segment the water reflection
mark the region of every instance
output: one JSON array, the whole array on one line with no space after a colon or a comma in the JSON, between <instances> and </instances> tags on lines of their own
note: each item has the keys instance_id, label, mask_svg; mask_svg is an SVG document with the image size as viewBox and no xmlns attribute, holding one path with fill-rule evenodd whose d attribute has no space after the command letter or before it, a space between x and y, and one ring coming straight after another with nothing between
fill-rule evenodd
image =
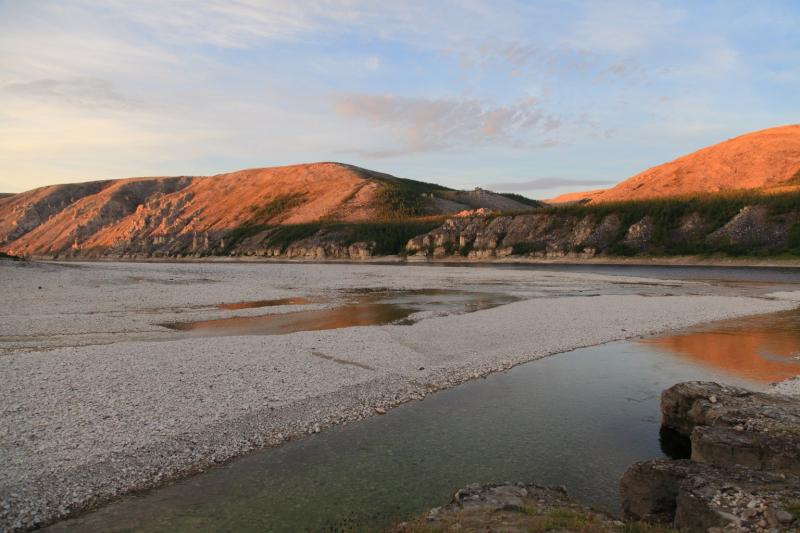
<instances>
[{"instance_id":1,"label":"water reflection","mask_svg":"<svg viewBox=\"0 0 800 533\"><path fill-rule=\"evenodd\" d=\"M263 316L239 317L202 321L163 324L169 328L181 331L189 331L197 334L211 336L252 335L273 335L286 334L301 331L314 331L359 326L386 324L405 318L414 312L413 308L381 303L366 303L342 306L332 309L313 310Z\"/></svg>"},{"instance_id":2,"label":"water reflection","mask_svg":"<svg viewBox=\"0 0 800 533\"><path fill-rule=\"evenodd\" d=\"M685 360L722 370L736 376L765 383L783 380L800 374L800 313L796 311L787 312L722 322L699 330L642 340L648 346Z\"/></svg>"},{"instance_id":3,"label":"water reflection","mask_svg":"<svg viewBox=\"0 0 800 533\"><path fill-rule=\"evenodd\" d=\"M357 293L350 303L330 309L318 309L259 316L235 317L202 321L167 323L161 325L168 328L203 336L267 335L277 335L303 331L314 331L363 326L412 323L411 315L423 311L445 314L473 312L516 301L516 297L499 293L456 291L431 289L410 291L373 291ZM289 305L287 300L303 300L297 303L313 303L302 298L279 300L269 300L231 304L220 304L220 308L231 310L280 305Z\"/></svg>"}]
</instances>

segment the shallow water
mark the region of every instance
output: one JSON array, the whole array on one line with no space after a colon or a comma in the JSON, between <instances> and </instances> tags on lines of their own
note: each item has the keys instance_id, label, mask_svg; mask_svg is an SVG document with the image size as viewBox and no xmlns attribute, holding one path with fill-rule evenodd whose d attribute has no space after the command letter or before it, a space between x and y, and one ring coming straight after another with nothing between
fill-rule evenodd
<instances>
[{"instance_id":1,"label":"shallow water","mask_svg":"<svg viewBox=\"0 0 800 533\"><path fill-rule=\"evenodd\" d=\"M292 297L288 298L267 300L261 300L218 304L217 308L225 310L237 310L257 308L290 305L302 305L315 303L313 301L302 297Z\"/></svg>"},{"instance_id":2,"label":"shallow water","mask_svg":"<svg viewBox=\"0 0 800 533\"><path fill-rule=\"evenodd\" d=\"M752 381L766 383L785 380L800 373L800 314L796 311L749 317L745 319L720 322L674 334L640 341L649 347L686 361Z\"/></svg>"},{"instance_id":3,"label":"shallow water","mask_svg":"<svg viewBox=\"0 0 800 533\"><path fill-rule=\"evenodd\" d=\"M412 314L423 312L446 314L472 312L505 304L518 299L510 295L496 292L460 291L432 289L399 291L379 290L362 291L351 296L351 302L332 308L307 310L258 316L235 317L201 321L166 323L161 325L168 328L197 335L212 336L253 335L277 335L303 331L312 331L364 326L413 323ZM281 305L292 305L285 299L218 305L223 309L242 309ZM312 303L307 299L302 303ZM273 302L287 302L279 304Z\"/></svg>"},{"instance_id":4,"label":"shallow water","mask_svg":"<svg viewBox=\"0 0 800 533\"><path fill-rule=\"evenodd\" d=\"M440 263L421 263L417 265L434 267L441 266L477 268L490 268L520 270L536 270L580 273L582 272L607 275L640 277L683 280L719 280L741 282L764 282L772 284L800 284L800 267L766 267L683 265L639 265L633 264L549 263L512 263L508 264L498 263L442 262Z\"/></svg>"},{"instance_id":5,"label":"shallow water","mask_svg":"<svg viewBox=\"0 0 800 533\"><path fill-rule=\"evenodd\" d=\"M565 486L576 499L612 512L618 512L618 479L631 462L664 456L659 434L659 392L676 382L693 379L716 380L747 386L760 386L772 368L765 373L761 361L773 362L800 374L800 363L790 353L797 345L800 312L793 312L724 322L654 339L618 342L573 351L515 367L508 372L492 375L396 408L386 415L330 430L241 458L230 464L140 496L126 498L87 515L55 525L53 531L262 531L379 530L447 502L456 488L472 482L526 481ZM728 335L733 341L710 357L700 357L699 346L714 345L713 335Z\"/></svg>"}]
</instances>

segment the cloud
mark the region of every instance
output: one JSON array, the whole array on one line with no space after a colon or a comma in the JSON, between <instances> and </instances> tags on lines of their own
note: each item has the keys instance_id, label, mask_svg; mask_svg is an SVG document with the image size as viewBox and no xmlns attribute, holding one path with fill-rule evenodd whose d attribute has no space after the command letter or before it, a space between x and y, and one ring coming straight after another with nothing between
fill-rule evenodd
<instances>
[{"instance_id":1,"label":"cloud","mask_svg":"<svg viewBox=\"0 0 800 533\"><path fill-rule=\"evenodd\" d=\"M505 106L492 105L478 99L408 97L391 95L347 94L339 97L335 104L336 112L342 117L365 121L371 125L390 132L395 140L393 148L383 148L360 150L363 154L373 157L383 157L405 153L435 151L460 146L489 145L528 146L532 135L549 133L561 126L561 119L543 110L536 99L526 98Z\"/></svg>"},{"instance_id":2,"label":"cloud","mask_svg":"<svg viewBox=\"0 0 800 533\"><path fill-rule=\"evenodd\" d=\"M110 109L128 109L138 107L139 103L115 91L114 84L106 80L94 78L73 78L64 80L54 79L43 79L22 83L14 83L3 86L2 90L18 96L37 99L84 108L95 109L99 108Z\"/></svg>"},{"instance_id":3,"label":"cloud","mask_svg":"<svg viewBox=\"0 0 800 533\"><path fill-rule=\"evenodd\" d=\"M566 39L567 43L576 48L602 53L623 54L638 53L668 37L672 28L687 16L682 10L662 7L658 2L637 0L625 1L616 0L603 2L593 1L589 3L583 17L574 24L571 34Z\"/></svg>"},{"instance_id":4,"label":"cloud","mask_svg":"<svg viewBox=\"0 0 800 533\"><path fill-rule=\"evenodd\" d=\"M506 191L512 192L517 191L544 190L560 187L571 187L600 188L614 184L614 180L588 180L558 177L543 177L521 182L515 182L495 183L487 185L486 187L493 190Z\"/></svg>"},{"instance_id":5,"label":"cloud","mask_svg":"<svg viewBox=\"0 0 800 533\"><path fill-rule=\"evenodd\" d=\"M648 71L636 60L629 57L620 58L612 55L596 53L592 51L567 47L539 46L519 41L505 41L493 39L477 45L462 45L457 48L447 50L447 54L457 58L461 67L467 70L474 69L496 69L507 72L514 77L523 76L539 80L546 78L563 79L569 77L596 82L614 82L628 80L635 82L648 80Z\"/></svg>"}]
</instances>

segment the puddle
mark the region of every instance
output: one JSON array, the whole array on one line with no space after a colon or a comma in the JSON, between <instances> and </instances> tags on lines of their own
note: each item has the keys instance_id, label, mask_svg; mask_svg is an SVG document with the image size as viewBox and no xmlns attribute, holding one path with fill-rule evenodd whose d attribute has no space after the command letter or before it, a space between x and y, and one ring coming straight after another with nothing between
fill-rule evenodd
<instances>
[{"instance_id":1,"label":"puddle","mask_svg":"<svg viewBox=\"0 0 800 533\"><path fill-rule=\"evenodd\" d=\"M616 514L619 510L618 481L625 469L634 461L686 454L686 443L660 430L659 393L676 382L688 380L714 380L747 387L760 387L763 376L759 361L786 362L793 334L800 335L800 311L731 321L644 342L624 341L580 349L526 364L427 397L424 401L406 404L376 417L245 456L229 464L143 495L127 497L89 514L54 525L51 531L379 531L449 501L455 489L473 482L532 481L547 485L564 485L576 499ZM709 335L722 335L731 341L711 357L676 355L703 352L700 348L712 346ZM687 349L686 337L706 339L695 348ZM770 341L778 331L783 340ZM795 362L794 373L800 372L800 361Z\"/></svg>"},{"instance_id":2,"label":"puddle","mask_svg":"<svg viewBox=\"0 0 800 533\"><path fill-rule=\"evenodd\" d=\"M396 324L409 324L414 322L412 315L421 312L429 312L439 314L468 313L497 306L516 301L516 297L507 294L488 292L456 291L430 289L428 290L402 291L370 290L352 294L348 303L334 308L308 310L259 316L237 317L200 321L167 323L161 325L168 328L201 336L264 335L277 335L303 331L316 331L361 326ZM237 304L224 304L226 309L243 309L287 304L275 304L279 299L257 302L244 302Z\"/></svg>"},{"instance_id":3,"label":"puddle","mask_svg":"<svg viewBox=\"0 0 800 533\"><path fill-rule=\"evenodd\" d=\"M796 310L783 313L750 317L744 319L721 322L682 333L647 339L640 341L650 347L688 362L718 369L734 376L762 383L780 381L800 374L800 315Z\"/></svg>"},{"instance_id":4,"label":"puddle","mask_svg":"<svg viewBox=\"0 0 800 533\"><path fill-rule=\"evenodd\" d=\"M234 303L227 303L219 304L215 307L225 310L237 310L257 308L290 305L305 305L319 302L301 297L291 297L282 299L264 300L250 301Z\"/></svg>"}]
</instances>

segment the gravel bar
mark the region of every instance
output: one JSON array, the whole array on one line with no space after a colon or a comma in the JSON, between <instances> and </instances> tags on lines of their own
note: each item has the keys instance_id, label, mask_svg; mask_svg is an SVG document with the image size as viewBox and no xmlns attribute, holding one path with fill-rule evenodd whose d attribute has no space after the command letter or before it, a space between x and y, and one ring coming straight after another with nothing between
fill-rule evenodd
<instances>
[{"instance_id":1,"label":"gravel bar","mask_svg":"<svg viewBox=\"0 0 800 533\"><path fill-rule=\"evenodd\" d=\"M24 530L52 522L134 490L146 489L195 473L245 453L376 414L444 388L547 355L624 338L652 334L714 320L786 310L798 305L790 292L768 298L712 284L536 270L378 265L98 263L94 264L18 263L0 261L0 281L4 296L0 314L0 531ZM271 336L187 337L157 325L163 322L286 312L297 308L286 306L223 312L216 304L297 296L326 299L334 306L344 292L363 288L390 289L436 288L504 292L520 301L472 313L429 316L413 324L345 328Z\"/></svg>"}]
</instances>

